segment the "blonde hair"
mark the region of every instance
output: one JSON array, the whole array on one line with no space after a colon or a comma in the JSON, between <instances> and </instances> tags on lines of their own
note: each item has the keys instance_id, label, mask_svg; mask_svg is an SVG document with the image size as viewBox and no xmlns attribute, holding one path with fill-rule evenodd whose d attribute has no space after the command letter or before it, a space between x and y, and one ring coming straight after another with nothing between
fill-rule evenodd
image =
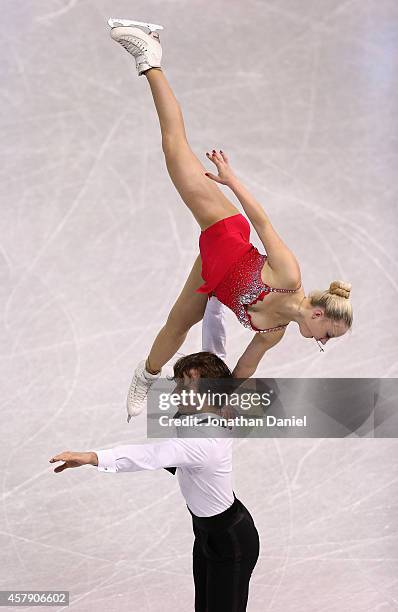
<instances>
[{"instance_id":1,"label":"blonde hair","mask_svg":"<svg viewBox=\"0 0 398 612\"><path fill-rule=\"evenodd\" d=\"M328 318L337 321L343 321L349 328L352 326L353 316L352 306L349 298L350 296L351 284L338 280L331 283L329 289L324 291L318 290L312 291L308 296L310 303L313 307L320 307L324 309L325 315Z\"/></svg>"}]
</instances>

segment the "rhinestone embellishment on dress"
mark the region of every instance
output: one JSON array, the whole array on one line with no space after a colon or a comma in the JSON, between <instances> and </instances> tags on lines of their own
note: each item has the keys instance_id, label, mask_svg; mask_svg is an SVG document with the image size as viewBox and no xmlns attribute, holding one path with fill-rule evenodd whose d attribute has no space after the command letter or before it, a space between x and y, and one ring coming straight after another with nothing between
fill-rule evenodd
<instances>
[{"instance_id":1,"label":"rhinestone embellishment on dress","mask_svg":"<svg viewBox=\"0 0 398 612\"><path fill-rule=\"evenodd\" d=\"M255 331L264 333L283 329L288 326L285 324L262 330L258 329L252 325L250 316L247 311L247 307L263 299L268 294L272 292L283 293L294 293L301 287L294 289L282 289L270 287L263 283L261 276L262 269L267 259L267 256L259 253L254 246L251 250L236 262L228 272L226 276L216 288L214 292L218 299L233 311L242 325L247 328Z\"/></svg>"}]
</instances>

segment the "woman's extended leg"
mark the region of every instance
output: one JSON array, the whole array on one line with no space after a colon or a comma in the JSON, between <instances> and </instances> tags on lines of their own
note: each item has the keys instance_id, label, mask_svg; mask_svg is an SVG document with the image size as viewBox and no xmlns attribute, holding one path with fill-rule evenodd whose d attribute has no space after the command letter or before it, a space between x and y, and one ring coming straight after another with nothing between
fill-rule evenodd
<instances>
[{"instance_id":1,"label":"woman's extended leg","mask_svg":"<svg viewBox=\"0 0 398 612\"><path fill-rule=\"evenodd\" d=\"M205 176L206 169L192 151L187 140L181 108L162 70L158 68L152 68L144 73L149 83L158 115L162 134L162 146L169 174L183 201L189 208L202 229L206 228L219 220L239 213L239 211L222 192L216 184Z\"/></svg>"},{"instance_id":2,"label":"woman's extended leg","mask_svg":"<svg viewBox=\"0 0 398 612\"><path fill-rule=\"evenodd\" d=\"M190 328L202 319L206 308L207 294L196 293L195 291L203 282L201 275L201 259L199 255L196 260L185 284L171 311L165 324L157 336L153 344L146 362L146 368L148 372L154 373L159 372L164 365L174 356L183 343Z\"/></svg>"},{"instance_id":3,"label":"woman's extended leg","mask_svg":"<svg viewBox=\"0 0 398 612\"><path fill-rule=\"evenodd\" d=\"M166 160L167 169L176 188L185 203L191 211L202 229L206 228L216 222L240 212L236 208L213 181L205 176L205 169L188 145L181 109L165 76L161 67L162 51L158 34L151 27L140 22L131 21L129 26L116 26L119 20L111 20L111 37L125 48L135 59L138 74L146 77L149 83L159 119L162 136L162 145ZM150 34L145 33L146 28L150 30Z\"/></svg>"},{"instance_id":4,"label":"woman's extended leg","mask_svg":"<svg viewBox=\"0 0 398 612\"><path fill-rule=\"evenodd\" d=\"M201 264L200 257L198 257L182 291L171 311L165 325L161 330L155 340L146 363L148 371L155 373L159 371L163 366L177 351L184 341L190 327L203 319L202 328L202 351L212 352L222 359L226 360L226 334L224 316L225 306L214 297L207 301L207 295L194 292L201 280L200 271Z\"/></svg>"},{"instance_id":5,"label":"woman's extended leg","mask_svg":"<svg viewBox=\"0 0 398 612\"><path fill-rule=\"evenodd\" d=\"M184 286L163 327L154 341L147 360L140 363L136 369L128 392L127 403L128 420L141 412L149 389L159 375L161 369L169 359L173 357L183 343L190 328L202 319L206 307L207 295L195 292L196 288L202 284L203 280L201 276L201 258L198 256Z\"/></svg>"},{"instance_id":6,"label":"woman's extended leg","mask_svg":"<svg viewBox=\"0 0 398 612\"><path fill-rule=\"evenodd\" d=\"M162 146L165 156L167 169L177 190L197 221L202 230L216 222L239 213L238 209L228 200L217 185L205 176L205 169L191 149L187 141L181 109L160 66L161 50L152 35L141 34L137 28L117 27L111 30L112 38L123 45L135 59L138 73L145 75L149 83L159 119L162 137ZM128 395L127 406L129 418L140 413L146 395L157 374L168 360L173 357L183 342L189 329L202 318L206 307L207 296L194 291L204 282L201 276L201 259L198 257L184 287L165 324L157 336L146 361L138 365L135 371Z\"/></svg>"}]
</instances>

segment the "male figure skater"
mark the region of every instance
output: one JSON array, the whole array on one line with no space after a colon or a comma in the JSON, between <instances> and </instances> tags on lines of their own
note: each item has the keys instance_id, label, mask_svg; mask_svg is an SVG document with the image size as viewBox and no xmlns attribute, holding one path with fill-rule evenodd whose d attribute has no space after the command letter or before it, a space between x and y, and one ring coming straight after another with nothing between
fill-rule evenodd
<instances>
[{"instance_id":1,"label":"male figure skater","mask_svg":"<svg viewBox=\"0 0 398 612\"><path fill-rule=\"evenodd\" d=\"M163 442L138 445L126 445L104 450L85 452L63 452L51 458L50 463L64 462L53 470L58 473L68 468L90 465L96 466L99 472L112 472L150 470L175 467L180 489L192 518L193 529L195 537L193 549L193 571L195 590L195 612L245 612L247 604L250 578L259 554L259 536L250 513L234 493L232 487L232 440L225 428L215 426L206 426L206 436L212 435L216 437L170 439ZM230 378L232 374L224 362L214 354L205 351L183 357L174 364L174 379L189 387L201 378ZM222 306L216 301L210 305L203 330L203 346L217 346L221 353L225 352L225 334L220 337L217 332L223 332ZM180 415L192 413L189 407L179 406ZM214 417L214 413L201 411L203 420L210 416Z\"/></svg>"}]
</instances>

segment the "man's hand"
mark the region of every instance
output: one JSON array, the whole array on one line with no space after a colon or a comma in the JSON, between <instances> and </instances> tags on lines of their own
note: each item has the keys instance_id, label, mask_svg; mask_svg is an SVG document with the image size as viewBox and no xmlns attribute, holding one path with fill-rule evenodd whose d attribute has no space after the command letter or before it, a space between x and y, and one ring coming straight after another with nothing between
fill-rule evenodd
<instances>
[{"instance_id":1,"label":"man's hand","mask_svg":"<svg viewBox=\"0 0 398 612\"><path fill-rule=\"evenodd\" d=\"M53 471L57 473L62 471L68 468L72 468L79 467L83 465L91 465L98 466L98 458L96 452L79 452L65 451L53 457L48 462L53 463L60 461L65 462L61 465L57 466Z\"/></svg>"}]
</instances>

